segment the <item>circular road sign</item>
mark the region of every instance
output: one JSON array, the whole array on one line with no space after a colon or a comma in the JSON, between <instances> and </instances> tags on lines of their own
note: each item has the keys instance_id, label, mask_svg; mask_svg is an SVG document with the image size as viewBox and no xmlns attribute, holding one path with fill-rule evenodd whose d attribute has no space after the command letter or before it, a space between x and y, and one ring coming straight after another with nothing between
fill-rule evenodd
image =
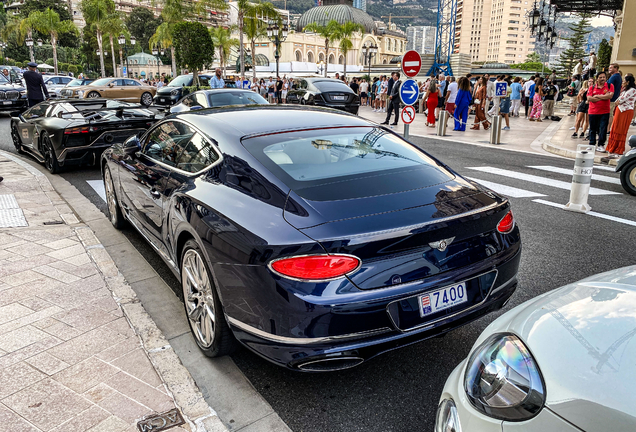
<instances>
[{"instance_id":1,"label":"circular road sign","mask_svg":"<svg viewBox=\"0 0 636 432\"><path fill-rule=\"evenodd\" d=\"M401 65L403 73L408 77L413 77L419 74L422 64L421 56L416 50L411 50L406 52L403 56Z\"/></svg>"},{"instance_id":2,"label":"circular road sign","mask_svg":"<svg viewBox=\"0 0 636 432\"><path fill-rule=\"evenodd\" d=\"M415 118L415 109L413 106L409 105L403 108L401 112L401 119L404 124L408 124L412 123Z\"/></svg>"},{"instance_id":3,"label":"circular road sign","mask_svg":"<svg viewBox=\"0 0 636 432\"><path fill-rule=\"evenodd\" d=\"M402 101L405 105L412 105L417 102L420 93L419 88L416 82L412 79L406 79L401 85L399 90L399 94Z\"/></svg>"}]
</instances>

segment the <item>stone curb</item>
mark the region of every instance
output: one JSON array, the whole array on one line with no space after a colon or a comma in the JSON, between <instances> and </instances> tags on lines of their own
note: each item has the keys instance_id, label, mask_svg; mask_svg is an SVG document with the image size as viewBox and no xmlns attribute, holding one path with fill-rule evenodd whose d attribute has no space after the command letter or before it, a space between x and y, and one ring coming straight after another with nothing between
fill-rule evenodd
<instances>
[{"instance_id":1,"label":"stone curb","mask_svg":"<svg viewBox=\"0 0 636 432\"><path fill-rule=\"evenodd\" d=\"M572 159L576 159L576 151L574 150L565 148L552 144L549 138L547 141L543 142L542 147L545 150L551 153L566 157ZM616 166L618 162L618 159L609 159L605 157L601 156L595 155L594 159L594 163L603 165Z\"/></svg>"},{"instance_id":2,"label":"stone curb","mask_svg":"<svg viewBox=\"0 0 636 432\"><path fill-rule=\"evenodd\" d=\"M121 309L130 326L139 338L146 354L157 372L168 393L173 399L192 432L228 432L227 428L221 421L215 411L209 406L188 370L184 367L168 341L141 304L136 294L123 277L109 254L89 226L77 225L81 222L69 207L65 206L63 214L58 208L60 215L76 234L103 277L115 301ZM32 173L44 191L57 194L49 180L41 173L22 160L0 149L0 155L19 164Z\"/></svg>"}]
</instances>

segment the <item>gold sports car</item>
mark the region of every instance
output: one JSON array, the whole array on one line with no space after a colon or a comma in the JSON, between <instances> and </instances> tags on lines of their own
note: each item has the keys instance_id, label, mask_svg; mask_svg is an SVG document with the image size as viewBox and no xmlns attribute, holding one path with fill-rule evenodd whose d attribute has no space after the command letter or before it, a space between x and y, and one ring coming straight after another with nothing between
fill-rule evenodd
<instances>
[{"instance_id":1,"label":"gold sports car","mask_svg":"<svg viewBox=\"0 0 636 432\"><path fill-rule=\"evenodd\" d=\"M85 98L101 98L114 99L139 103L149 107L153 102L153 98L156 92L156 88L143 83L136 79L126 78L114 78L104 78L96 80L87 85L63 89L61 93L62 97Z\"/></svg>"}]
</instances>

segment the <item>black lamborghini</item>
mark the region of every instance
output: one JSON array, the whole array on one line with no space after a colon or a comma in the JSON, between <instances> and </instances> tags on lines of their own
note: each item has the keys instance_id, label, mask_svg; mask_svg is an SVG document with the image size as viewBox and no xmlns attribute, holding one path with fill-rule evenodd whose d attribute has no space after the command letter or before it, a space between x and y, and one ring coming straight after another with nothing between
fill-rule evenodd
<instances>
[{"instance_id":1,"label":"black lamborghini","mask_svg":"<svg viewBox=\"0 0 636 432\"><path fill-rule=\"evenodd\" d=\"M155 113L139 105L115 100L97 99L78 99L74 100L43 101L22 113L11 112L11 134L14 145L19 153L28 153L44 164L51 173L56 173L64 166L87 164L94 164L105 149L116 143L122 142L131 136L144 131L155 122Z\"/></svg>"}]
</instances>

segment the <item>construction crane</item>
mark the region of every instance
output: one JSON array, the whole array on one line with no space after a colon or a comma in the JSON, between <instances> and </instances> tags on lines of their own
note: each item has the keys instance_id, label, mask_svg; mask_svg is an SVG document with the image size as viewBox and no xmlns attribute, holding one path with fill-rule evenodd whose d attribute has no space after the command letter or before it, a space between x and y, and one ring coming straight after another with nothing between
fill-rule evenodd
<instances>
[{"instance_id":1,"label":"construction crane","mask_svg":"<svg viewBox=\"0 0 636 432\"><path fill-rule=\"evenodd\" d=\"M417 18L417 16L394 16L391 14L388 16L381 16L381 18L389 18L388 22L389 30L391 26L391 22L392 18Z\"/></svg>"},{"instance_id":2,"label":"construction crane","mask_svg":"<svg viewBox=\"0 0 636 432\"><path fill-rule=\"evenodd\" d=\"M435 56L433 64L429 70L427 75L436 75L443 71L447 77L453 75L450 63L450 57L453 51L454 47L455 29L457 13L458 0L438 0L437 28L436 31Z\"/></svg>"}]
</instances>

